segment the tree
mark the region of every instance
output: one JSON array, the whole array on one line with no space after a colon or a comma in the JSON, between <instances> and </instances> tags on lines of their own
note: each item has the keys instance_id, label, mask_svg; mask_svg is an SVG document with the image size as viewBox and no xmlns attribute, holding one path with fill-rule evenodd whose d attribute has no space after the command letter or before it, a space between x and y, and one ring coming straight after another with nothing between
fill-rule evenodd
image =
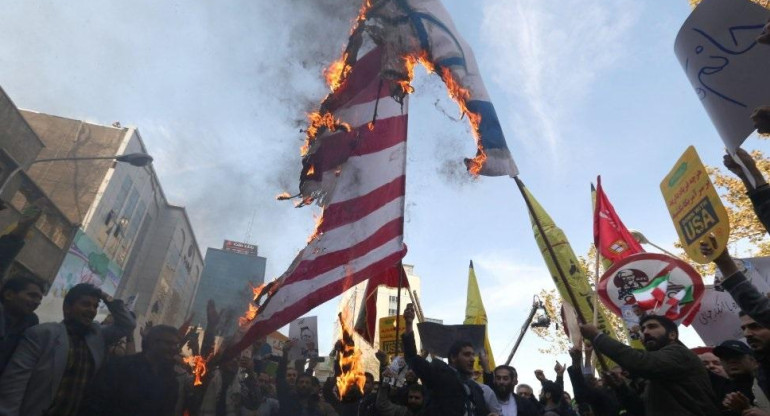
<instances>
[{"instance_id":1,"label":"tree","mask_svg":"<svg viewBox=\"0 0 770 416\"><path fill-rule=\"evenodd\" d=\"M767 231L755 215L752 205L742 181L724 168L707 166L707 171L727 210L731 231L728 247L734 257L770 256L770 239ZM549 343L549 347L540 350L544 353L565 353L570 345L564 330L561 315L561 299L555 289L547 290L543 289L539 295L553 321L558 324L547 328L533 328L533 332ZM713 276L715 269L713 263L703 265L692 262L681 248L681 243L677 241L673 244L680 250L679 257L689 263L704 277ZM579 257L580 266L585 270L593 287L595 272L595 249L591 247L585 257ZM761 152L755 149L751 154L757 166L766 178L770 178L770 159ZM624 325L619 317L610 312L608 316L620 337L622 342L628 341Z\"/></svg>"},{"instance_id":2,"label":"tree","mask_svg":"<svg viewBox=\"0 0 770 416\"><path fill-rule=\"evenodd\" d=\"M555 288L548 290L544 289L540 292L539 296L543 302L547 312L552 320L552 325L547 328L532 328L533 332L548 343L548 347L539 349L541 353L553 354L566 353L570 346L570 341L567 337L564 328L561 311L562 300ZM589 249L585 257L578 256L579 267L582 267L585 271L592 289L595 291L595 260L596 252L592 244ZM628 343L628 335L624 325L622 319L607 309L602 302L598 302L599 307L607 317L618 336L620 342ZM588 315L585 319L591 321L593 317Z\"/></svg>"}]
</instances>

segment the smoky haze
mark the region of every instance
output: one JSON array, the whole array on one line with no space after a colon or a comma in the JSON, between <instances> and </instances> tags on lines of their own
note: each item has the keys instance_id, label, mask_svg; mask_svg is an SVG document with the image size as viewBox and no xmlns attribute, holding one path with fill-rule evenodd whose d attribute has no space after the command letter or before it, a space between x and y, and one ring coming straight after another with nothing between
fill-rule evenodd
<instances>
[{"instance_id":1,"label":"smoky haze","mask_svg":"<svg viewBox=\"0 0 770 416\"><path fill-rule=\"evenodd\" d=\"M314 108L328 91L322 78L323 67L339 57L360 6L360 0L304 0L212 2L152 1L110 2L71 1L64 3L0 1L5 12L0 17L0 36L21 40L0 54L0 75L4 87L19 107L104 124L120 121L124 126L136 126L155 159L155 167L170 203L187 206L201 249L221 246L221 239L245 240L249 220L255 215L251 238L268 258L286 258L302 247L314 220L307 210L294 210L289 202L276 202L273 196L284 191L296 193L300 167L299 151L306 114ZM269 279L282 272L286 264L268 263ZM267 240L268 236L293 237L279 247ZM13 16L26 16L24 23Z\"/></svg>"}]
</instances>

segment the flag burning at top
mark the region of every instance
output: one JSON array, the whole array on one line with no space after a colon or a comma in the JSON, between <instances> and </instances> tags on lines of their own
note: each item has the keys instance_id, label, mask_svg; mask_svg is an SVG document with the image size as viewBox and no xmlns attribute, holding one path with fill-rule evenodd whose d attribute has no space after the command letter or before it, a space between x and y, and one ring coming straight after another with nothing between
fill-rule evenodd
<instances>
[{"instance_id":1,"label":"flag burning at top","mask_svg":"<svg viewBox=\"0 0 770 416\"><path fill-rule=\"evenodd\" d=\"M345 100L346 94L340 90L356 62L365 34L376 43L381 51L379 72L382 79L390 82L380 88L387 88L387 94L399 102L415 90L411 85L415 65L421 64L430 72L438 74L444 82L450 96L458 105L462 115L468 118L477 147L476 157L466 159L465 164L471 174L489 176L517 176L518 170L509 150L496 112L482 79L472 50L457 31L447 11L439 0L365 0L351 31L349 42L342 56L325 71L327 82L332 92L323 102L318 112L311 114L306 143L302 148L303 166L300 183L301 205L323 197L329 190L323 171L319 169L316 153L317 139L327 132L351 131L346 112L340 111L339 102ZM376 113L368 127L373 128L377 117Z\"/></svg>"}]
</instances>

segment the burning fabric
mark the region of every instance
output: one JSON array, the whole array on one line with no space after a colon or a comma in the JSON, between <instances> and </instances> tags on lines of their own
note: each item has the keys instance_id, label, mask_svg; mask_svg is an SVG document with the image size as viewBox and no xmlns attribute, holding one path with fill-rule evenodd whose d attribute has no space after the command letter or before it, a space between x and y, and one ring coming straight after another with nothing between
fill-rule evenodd
<instances>
[{"instance_id":1,"label":"burning fabric","mask_svg":"<svg viewBox=\"0 0 770 416\"><path fill-rule=\"evenodd\" d=\"M361 350L355 346L352 332L342 312L338 315L342 331L341 337L336 346L338 354L338 367L335 371L336 375L336 383L341 401L350 395L359 399L363 394L366 379L361 358Z\"/></svg>"}]
</instances>

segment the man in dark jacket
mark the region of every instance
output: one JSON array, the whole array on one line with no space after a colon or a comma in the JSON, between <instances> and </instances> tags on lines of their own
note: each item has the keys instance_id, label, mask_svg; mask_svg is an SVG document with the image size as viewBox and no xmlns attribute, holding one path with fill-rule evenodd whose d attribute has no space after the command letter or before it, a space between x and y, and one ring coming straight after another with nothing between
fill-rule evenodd
<instances>
[{"instance_id":1,"label":"man in dark jacket","mask_svg":"<svg viewBox=\"0 0 770 416\"><path fill-rule=\"evenodd\" d=\"M103 415L120 416L162 416L173 415L176 404L179 387L174 369L175 358L179 351L180 340L177 328L165 325L157 325L150 328L142 341L142 353L113 359L98 373L82 403L80 416L99 416Z\"/></svg>"},{"instance_id":2,"label":"man in dark jacket","mask_svg":"<svg viewBox=\"0 0 770 416\"><path fill-rule=\"evenodd\" d=\"M573 389L575 399L577 403L589 405L593 411L594 416L614 416L619 414L620 406L613 393L605 388L599 387L594 383L590 383L586 380L582 370L582 353L579 347L572 347L569 352L572 359L572 365L567 370Z\"/></svg>"},{"instance_id":3,"label":"man in dark jacket","mask_svg":"<svg viewBox=\"0 0 770 416\"><path fill-rule=\"evenodd\" d=\"M38 280L30 277L19 276L7 280L0 289L0 374L1 374L22 337L23 331L39 323L38 317L34 312L41 303L44 290L44 284Z\"/></svg>"},{"instance_id":4,"label":"man in dark jacket","mask_svg":"<svg viewBox=\"0 0 770 416\"><path fill-rule=\"evenodd\" d=\"M695 353L686 348L678 339L678 330L674 322L664 317L655 315L648 315L639 320L646 351L634 349L607 336L592 325L582 325L580 329L583 336L592 341L595 350L605 355L633 374L649 380L645 394L645 407L647 415L664 416L718 416L720 412L717 405L717 399L712 389L707 371Z\"/></svg>"},{"instance_id":5,"label":"man in dark jacket","mask_svg":"<svg viewBox=\"0 0 770 416\"><path fill-rule=\"evenodd\" d=\"M413 329L413 322L415 315L413 307L410 303L404 312L405 330L402 338L405 358L409 366L423 382L430 398L426 408L426 416L488 416L490 412L486 404L481 387L472 378L475 355L473 347L469 342L459 341L454 343L451 347L448 354L449 365L437 359L429 363L417 353Z\"/></svg>"},{"instance_id":6,"label":"man in dark jacket","mask_svg":"<svg viewBox=\"0 0 770 416\"><path fill-rule=\"evenodd\" d=\"M514 367L506 365L499 365L494 370L491 385L502 408L502 412L501 416L536 416L540 414L540 411L534 402L514 394L514 390L518 382L518 377L517 372ZM485 382L489 378L485 373Z\"/></svg>"}]
</instances>

